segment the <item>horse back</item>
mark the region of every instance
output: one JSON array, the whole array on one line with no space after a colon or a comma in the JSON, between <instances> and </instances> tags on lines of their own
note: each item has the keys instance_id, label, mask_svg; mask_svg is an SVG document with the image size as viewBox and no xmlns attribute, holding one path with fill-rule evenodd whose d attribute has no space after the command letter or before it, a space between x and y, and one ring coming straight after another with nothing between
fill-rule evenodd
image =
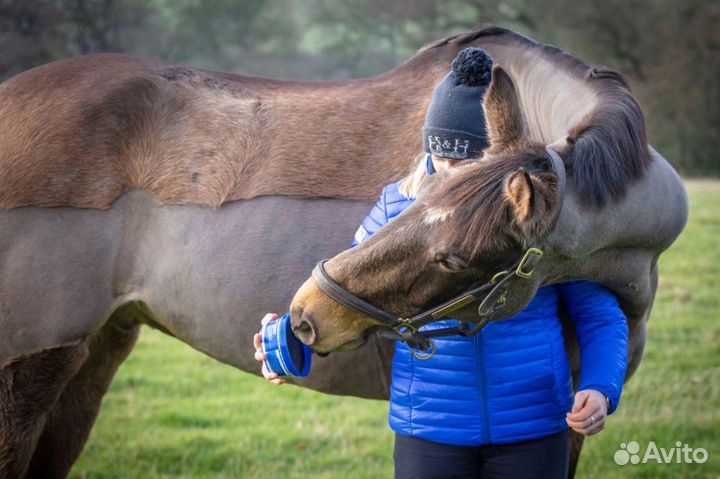
<instances>
[{"instance_id":1,"label":"horse back","mask_svg":"<svg viewBox=\"0 0 720 479\"><path fill-rule=\"evenodd\" d=\"M126 190L144 190L154 195L161 203L218 206L231 201L271 195L374 201L383 185L407 175L421 146L419 133L433 80L403 68L377 78L337 82L293 82L210 71L152 61L119 54L101 54L61 60L21 74L0 85L0 210L24 206L69 206L106 209ZM419 85L405 88L409 80Z\"/></svg>"},{"instance_id":2,"label":"horse back","mask_svg":"<svg viewBox=\"0 0 720 479\"><path fill-rule=\"evenodd\" d=\"M0 85L0 209L7 209L27 205L106 208L126 190L139 189L149 191L165 203L221 204L229 194L246 157L243 142L236 139L238 128L246 134L253 130L253 105L256 101L250 88L221 89L222 81L198 70L179 68L126 55L106 54L81 57L51 63L21 74Z\"/></svg>"}]
</instances>

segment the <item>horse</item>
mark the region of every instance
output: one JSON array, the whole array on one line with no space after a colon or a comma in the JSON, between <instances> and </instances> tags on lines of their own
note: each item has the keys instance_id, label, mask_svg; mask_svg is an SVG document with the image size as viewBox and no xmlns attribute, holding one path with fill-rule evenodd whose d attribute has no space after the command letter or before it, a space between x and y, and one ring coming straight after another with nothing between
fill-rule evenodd
<instances>
[{"instance_id":1,"label":"horse","mask_svg":"<svg viewBox=\"0 0 720 479\"><path fill-rule=\"evenodd\" d=\"M0 85L0 477L66 476L83 448L115 372L131 352L142 324L156 328L231 366L259 375L250 342L263 312L284 310L316 261L346 249L355 228L386 183L405 177L422 145L419 133L433 89L459 51L471 45L487 49L501 64L529 62L539 66L526 72L537 79L536 88L549 88L556 96L572 85L566 74L550 69L545 52L553 50L505 29L490 27L450 37L427 46L402 65L378 77L339 82L291 82L198 69L119 54L92 55L57 61L23 73ZM387 399L393 343L372 338L366 347L315 361L313 375L297 384L323 392L379 399ZM576 113L536 111L536 127L552 136L556 123L540 121L558 114L575 118L590 110L582 104ZM657 155L647 170L671 168Z\"/></svg>"},{"instance_id":2,"label":"horse","mask_svg":"<svg viewBox=\"0 0 720 479\"><path fill-rule=\"evenodd\" d=\"M676 240L688 220L687 194L677 174L647 142L643 114L623 78L616 72L589 66L555 48L535 44L521 55L530 40L518 37L506 42L493 37L480 43L492 56L496 64L484 103L491 144L482 159L427 178L414 205L357 247L320 262L294 297L290 309L293 329L298 339L323 354L360 347L375 331L406 341L425 355L433 345L430 336L417 331L420 326L449 315L466 323L465 332L478 331L484 324L509 318L526 307L541 286L580 279L598 282L616 292L629 324L629 363L626 381L635 373L642 359L649 317L658 284L658 256ZM565 341L577 389L580 367L579 350L572 321L561 311ZM582 436L573 434L571 469L573 475L582 443Z\"/></svg>"}]
</instances>

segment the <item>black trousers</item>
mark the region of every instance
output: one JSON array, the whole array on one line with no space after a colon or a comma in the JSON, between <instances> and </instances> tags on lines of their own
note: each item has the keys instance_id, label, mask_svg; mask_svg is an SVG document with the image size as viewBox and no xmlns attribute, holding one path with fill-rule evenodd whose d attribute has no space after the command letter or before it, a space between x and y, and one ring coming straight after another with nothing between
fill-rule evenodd
<instances>
[{"instance_id":1,"label":"black trousers","mask_svg":"<svg viewBox=\"0 0 720 479\"><path fill-rule=\"evenodd\" d=\"M396 433L394 455L395 479L448 479L452 478L513 479L566 479L568 471L569 451L568 431L538 439L506 445L496 445L473 447L446 445L401 435Z\"/></svg>"}]
</instances>

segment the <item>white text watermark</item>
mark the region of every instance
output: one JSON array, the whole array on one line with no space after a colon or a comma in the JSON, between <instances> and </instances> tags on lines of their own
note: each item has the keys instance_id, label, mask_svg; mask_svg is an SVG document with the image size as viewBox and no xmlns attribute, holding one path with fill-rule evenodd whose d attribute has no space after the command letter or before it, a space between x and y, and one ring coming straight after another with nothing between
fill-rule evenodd
<instances>
[{"instance_id":1,"label":"white text watermark","mask_svg":"<svg viewBox=\"0 0 720 479\"><path fill-rule=\"evenodd\" d=\"M623 466L630 464L645 464L649 463L668 464L672 463L681 464L690 464L694 463L701 464L705 463L709 457L708 451L703 448L692 448L689 444L684 444L680 441L676 441L673 447L660 447L654 441L650 441L642 452L641 445L636 441L629 442L620 444L620 448L614 454L613 458L616 464Z\"/></svg>"}]
</instances>

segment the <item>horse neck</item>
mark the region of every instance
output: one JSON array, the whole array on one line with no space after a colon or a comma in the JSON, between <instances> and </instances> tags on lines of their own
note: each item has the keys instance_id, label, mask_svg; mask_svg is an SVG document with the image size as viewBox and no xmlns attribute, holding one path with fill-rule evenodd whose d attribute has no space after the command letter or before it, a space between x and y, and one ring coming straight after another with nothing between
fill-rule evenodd
<instances>
[{"instance_id":1,"label":"horse neck","mask_svg":"<svg viewBox=\"0 0 720 479\"><path fill-rule=\"evenodd\" d=\"M265 147L257 149L246 161L258 167L245 170L258 172L244 191L245 197L281 192L301 196L333 196L375 200L382 186L408 175L412 169L414 159L422 147L421 131L425 113L435 84L440 81L447 70L449 61L419 62L412 60L379 77L343 82L313 83L287 83L253 87L269 120L262 133Z\"/></svg>"},{"instance_id":2,"label":"horse neck","mask_svg":"<svg viewBox=\"0 0 720 479\"><path fill-rule=\"evenodd\" d=\"M551 61L530 48L513 44L503 44L491 43L481 47L487 49L496 62L509 73L515 84L526 125L526 133L529 140L549 144L564 138L568 131L577 125L595 109L598 103L597 94L581 79L563 65Z\"/></svg>"}]
</instances>

